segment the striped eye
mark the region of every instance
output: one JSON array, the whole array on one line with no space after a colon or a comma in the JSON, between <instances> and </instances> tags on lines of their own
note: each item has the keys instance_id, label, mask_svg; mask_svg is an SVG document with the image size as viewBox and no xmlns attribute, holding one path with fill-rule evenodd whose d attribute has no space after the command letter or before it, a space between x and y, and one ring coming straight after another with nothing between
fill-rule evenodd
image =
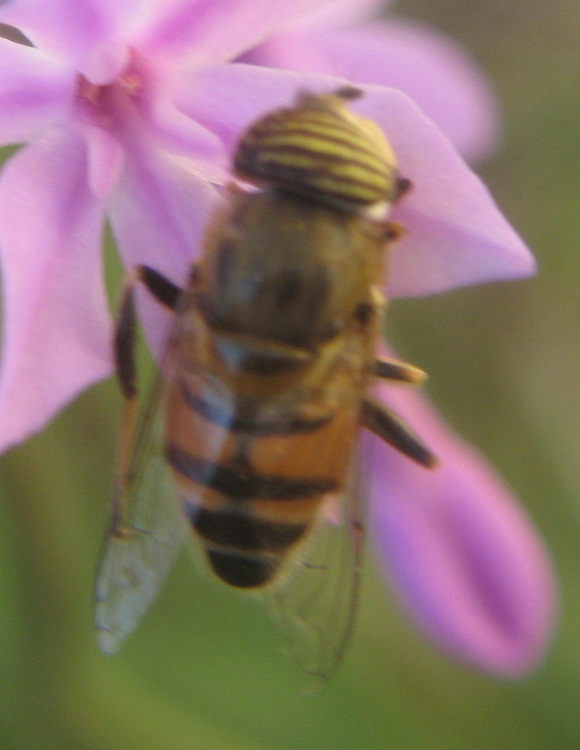
<instances>
[{"instance_id":1,"label":"striped eye","mask_svg":"<svg viewBox=\"0 0 580 750\"><path fill-rule=\"evenodd\" d=\"M392 201L396 197L398 178L395 157L389 144L376 124L351 112L346 105L345 98L353 98L352 90L332 94L316 95L306 94L299 97L296 107L275 110L256 122L244 135L238 145L234 160L234 168L238 176L255 184L279 188L328 203L359 207Z\"/></svg>"}]
</instances>

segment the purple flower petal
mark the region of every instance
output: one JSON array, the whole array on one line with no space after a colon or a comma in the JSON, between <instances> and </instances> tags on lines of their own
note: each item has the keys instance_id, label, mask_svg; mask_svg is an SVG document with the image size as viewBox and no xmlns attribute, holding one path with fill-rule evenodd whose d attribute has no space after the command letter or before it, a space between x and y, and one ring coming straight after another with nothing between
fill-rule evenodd
<instances>
[{"instance_id":1,"label":"purple flower petal","mask_svg":"<svg viewBox=\"0 0 580 750\"><path fill-rule=\"evenodd\" d=\"M389 288L389 296L416 296L441 292L462 286L494 280L519 278L535 273L535 261L527 247L500 212L484 184L468 167L438 128L405 95L374 86L364 86L365 97L356 103L356 110L377 121L386 133L398 158L401 173L412 181L414 187L393 210L392 217L407 227L408 231L392 252Z\"/></svg>"},{"instance_id":2,"label":"purple flower petal","mask_svg":"<svg viewBox=\"0 0 580 750\"><path fill-rule=\"evenodd\" d=\"M410 96L450 139L465 157L474 160L487 154L498 139L497 101L487 80L464 51L450 39L422 24L390 20L345 29L295 30L275 36L245 56L244 61L264 65L338 76L360 84L375 84L395 88Z\"/></svg>"},{"instance_id":3,"label":"purple flower petal","mask_svg":"<svg viewBox=\"0 0 580 750\"><path fill-rule=\"evenodd\" d=\"M96 198L104 198L109 194L119 178L124 164L124 149L115 136L111 133L101 128L87 125L84 130L85 139L87 146L87 178L89 186Z\"/></svg>"},{"instance_id":4,"label":"purple flower petal","mask_svg":"<svg viewBox=\"0 0 580 750\"><path fill-rule=\"evenodd\" d=\"M333 74L348 78L354 81L393 87L408 95L447 136L464 157L474 161L490 152L499 137L498 101L487 79L463 49L449 38L424 25L391 20L388 23L374 22L372 26L360 27L353 31L343 30L323 35L322 45L331 60Z\"/></svg>"},{"instance_id":5,"label":"purple flower petal","mask_svg":"<svg viewBox=\"0 0 580 750\"><path fill-rule=\"evenodd\" d=\"M335 27L345 27L361 21L368 20L379 13L384 11L393 4L393 0L355 0L335 0L331 4L306 15L295 25L301 28L321 29L327 29Z\"/></svg>"},{"instance_id":6,"label":"purple flower petal","mask_svg":"<svg viewBox=\"0 0 580 750\"><path fill-rule=\"evenodd\" d=\"M46 130L47 125L51 124L57 117L64 117L69 105L69 99L73 84L73 75L69 69L37 49L0 38L0 67L2 71L0 78L0 145L29 141Z\"/></svg>"},{"instance_id":7,"label":"purple flower petal","mask_svg":"<svg viewBox=\"0 0 580 750\"><path fill-rule=\"evenodd\" d=\"M153 149L142 148L131 153L109 209L109 214L119 249L126 267L130 270L138 264L150 265L178 284L184 283L189 265L195 260L200 248L202 235L211 211L218 201L217 191L182 166L178 160L155 153ZM166 336L169 317L148 295L142 295L141 315L152 347L158 353Z\"/></svg>"},{"instance_id":8,"label":"purple flower petal","mask_svg":"<svg viewBox=\"0 0 580 750\"><path fill-rule=\"evenodd\" d=\"M91 48L86 59L82 64L82 73L89 82L97 86L104 86L113 83L123 72L130 63L131 55L129 47L123 44L102 43L98 44Z\"/></svg>"},{"instance_id":9,"label":"purple flower petal","mask_svg":"<svg viewBox=\"0 0 580 750\"><path fill-rule=\"evenodd\" d=\"M12 158L5 168L0 183L0 241L4 295L4 333L2 375L0 383L0 412L2 419L0 451L18 442L41 428L78 393L96 381L110 374L112 367L107 306L102 280L100 250L103 207L93 199L85 180L83 144L54 130Z\"/></svg>"},{"instance_id":10,"label":"purple flower petal","mask_svg":"<svg viewBox=\"0 0 580 750\"><path fill-rule=\"evenodd\" d=\"M269 68L279 68L296 72L315 73L328 76L338 75L337 71L333 71L331 61L323 46L319 48L317 42L319 34L328 32L311 32L309 26L306 30L296 29L278 34L266 40L261 44L244 53L237 58L236 62Z\"/></svg>"},{"instance_id":11,"label":"purple flower petal","mask_svg":"<svg viewBox=\"0 0 580 750\"><path fill-rule=\"evenodd\" d=\"M222 140L229 160L241 134L248 125L271 108L290 105L297 92L304 89L317 92L331 91L347 82L314 74L296 73L290 71L269 69L238 63L227 63L206 69L184 72L180 87L175 93L175 104L180 110L218 136Z\"/></svg>"},{"instance_id":12,"label":"purple flower petal","mask_svg":"<svg viewBox=\"0 0 580 750\"><path fill-rule=\"evenodd\" d=\"M407 226L408 232L393 250L389 282L389 296L419 296L495 279L519 278L535 272L535 261L526 246L501 214L485 186L463 161L450 143L432 122L401 92L376 86L362 86L366 96L354 103L352 107L378 122L387 135L398 157L402 174L413 181L414 188L393 211L393 218ZM179 104L185 111L221 137L227 149L232 150L240 132L269 106L286 106L298 90L332 91L345 82L338 79L280 70L272 70L239 64L214 67L191 78L190 85L181 95Z\"/></svg>"},{"instance_id":13,"label":"purple flower petal","mask_svg":"<svg viewBox=\"0 0 580 750\"><path fill-rule=\"evenodd\" d=\"M554 626L556 603L555 584L550 560L530 521L519 507L516 500L478 455L450 433L420 395L404 389L383 388L384 401L405 418L439 456L441 465L432 472L410 464L408 460L383 447L374 446L372 527L376 536L380 558L388 577L418 627L441 647L473 665L507 677L518 677L535 667L545 650Z\"/></svg>"},{"instance_id":14,"label":"purple flower petal","mask_svg":"<svg viewBox=\"0 0 580 750\"><path fill-rule=\"evenodd\" d=\"M300 18L308 11L330 4L331 0L271 0L267 3L258 3L254 0L196 0L182 0L178 2L174 1L158 5L155 12L150 14L147 20L148 28L141 32L139 46L149 54L154 55L187 56L191 65L209 65L233 58Z\"/></svg>"},{"instance_id":15,"label":"purple flower petal","mask_svg":"<svg viewBox=\"0 0 580 750\"><path fill-rule=\"evenodd\" d=\"M77 61L82 60L90 49L110 33L112 20L107 13L107 5L97 0L76 0L72 2L65 0L17 0L0 6L0 21L17 27L36 47L60 60Z\"/></svg>"},{"instance_id":16,"label":"purple flower petal","mask_svg":"<svg viewBox=\"0 0 580 750\"><path fill-rule=\"evenodd\" d=\"M152 141L149 148L159 148L187 159L189 163L189 170L201 178L220 184L230 179L230 165L221 140L212 132L178 110L173 103L161 94L149 104L146 117L147 121L148 138Z\"/></svg>"}]
</instances>

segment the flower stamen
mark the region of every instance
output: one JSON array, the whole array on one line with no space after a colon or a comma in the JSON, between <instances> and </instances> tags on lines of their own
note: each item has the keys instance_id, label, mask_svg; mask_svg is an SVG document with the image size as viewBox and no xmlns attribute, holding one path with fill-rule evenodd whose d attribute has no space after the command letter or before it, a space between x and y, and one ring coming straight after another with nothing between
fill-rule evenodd
<instances>
[{"instance_id":1,"label":"flower stamen","mask_svg":"<svg viewBox=\"0 0 580 750\"><path fill-rule=\"evenodd\" d=\"M90 82L84 75L79 73L77 77L76 95L81 99L86 101L93 107L97 107L103 91L104 87Z\"/></svg>"}]
</instances>

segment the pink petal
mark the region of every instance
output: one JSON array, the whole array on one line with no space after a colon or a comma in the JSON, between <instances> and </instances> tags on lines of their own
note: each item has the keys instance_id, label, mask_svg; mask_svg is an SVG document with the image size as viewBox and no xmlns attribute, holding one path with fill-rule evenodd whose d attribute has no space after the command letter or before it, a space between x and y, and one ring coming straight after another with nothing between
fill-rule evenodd
<instances>
[{"instance_id":1,"label":"pink petal","mask_svg":"<svg viewBox=\"0 0 580 750\"><path fill-rule=\"evenodd\" d=\"M148 29L143 32L138 45L148 54L174 57L178 55L186 57L190 65L208 65L233 58L282 29L311 10L330 4L333 0L270 0L266 3L258 3L254 0L200 0L196 2L181 0L181 2L166 3L165 9L160 3L148 19Z\"/></svg>"},{"instance_id":2,"label":"pink petal","mask_svg":"<svg viewBox=\"0 0 580 750\"><path fill-rule=\"evenodd\" d=\"M90 82L97 86L102 86L107 85L115 81L122 73L130 61L130 48L124 44L99 43L90 49L86 58L83 63L81 72L87 79Z\"/></svg>"},{"instance_id":3,"label":"pink petal","mask_svg":"<svg viewBox=\"0 0 580 750\"><path fill-rule=\"evenodd\" d=\"M290 31L281 33L268 38L264 42L241 55L236 61L242 63L265 67L279 68L298 72L313 73L330 76L335 75L331 61L323 46L319 48L317 42L319 34L311 31L309 26L303 31L294 27Z\"/></svg>"},{"instance_id":4,"label":"pink petal","mask_svg":"<svg viewBox=\"0 0 580 750\"><path fill-rule=\"evenodd\" d=\"M0 450L23 440L44 426L56 413L82 390L111 372L110 329L100 259L103 208L92 196L86 184L84 169L85 157L83 144L60 131L52 131L14 156L5 168L0 181L0 241L4 295L4 327L0 392Z\"/></svg>"},{"instance_id":5,"label":"pink petal","mask_svg":"<svg viewBox=\"0 0 580 750\"><path fill-rule=\"evenodd\" d=\"M436 293L463 286L495 280L522 278L536 271L535 261L528 248L502 215L484 184L468 167L438 128L405 95L377 86L364 86L365 97L356 102L355 108L378 123L386 133L398 157L401 173L412 181L414 187L393 210L392 218L405 226L408 231L392 252L389 288L389 296L417 296Z\"/></svg>"},{"instance_id":6,"label":"pink petal","mask_svg":"<svg viewBox=\"0 0 580 750\"><path fill-rule=\"evenodd\" d=\"M122 36L127 39L130 37L131 31L134 27L141 24L143 16L147 14L150 7L157 4L170 5L173 0L90 0L90 4L94 6L96 11L102 19L103 28L108 30L109 35L113 38L117 34L119 38Z\"/></svg>"},{"instance_id":7,"label":"pink petal","mask_svg":"<svg viewBox=\"0 0 580 750\"><path fill-rule=\"evenodd\" d=\"M124 163L125 152L122 146L115 136L107 130L90 125L85 125L84 131L87 147L87 177L89 186L95 197L101 199L106 197L119 179Z\"/></svg>"},{"instance_id":8,"label":"pink petal","mask_svg":"<svg viewBox=\"0 0 580 750\"><path fill-rule=\"evenodd\" d=\"M217 135L177 109L163 91L159 91L156 96L152 98L145 116L149 133L147 137L157 142L159 148L172 154L178 155L189 160L189 169L201 178L214 182L221 183L229 179L229 163L223 144Z\"/></svg>"},{"instance_id":9,"label":"pink petal","mask_svg":"<svg viewBox=\"0 0 580 750\"><path fill-rule=\"evenodd\" d=\"M36 47L58 59L74 62L83 59L88 50L101 41L105 40L110 32L112 19L107 16L105 5L98 0L40 0L18 0L0 6L0 21L17 27Z\"/></svg>"},{"instance_id":10,"label":"pink petal","mask_svg":"<svg viewBox=\"0 0 580 750\"><path fill-rule=\"evenodd\" d=\"M2 145L29 141L44 131L57 120L62 120L70 105L70 98L74 83L73 76L67 68L37 49L0 38L0 67L2 71L0 78L0 141Z\"/></svg>"},{"instance_id":11,"label":"pink petal","mask_svg":"<svg viewBox=\"0 0 580 750\"><path fill-rule=\"evenodd\" d=\"M488 82L468 55L450 39L426 26L420 24L389 20L348 29L285 33L274 37L244 59L248 62L339 76L360 84L375 84L396 88L410 96L450 139L465 157L473 160L487 155L497 140L499 123L497 102Z\"/></svg>"},{"instance_id":12,"label":"pink petal","mask_svg":"<svg viewBox=\"0 0 580 750\"><path fill-rule=\"evenodd\" d=\"M390 296L416 296L445 291L456 287L498 279L518 278L535 272L535 261L526 246L501 214L483 183L467 166L435 124L425 116L411 100L399 91L373 85L362 87L366 96L353 104L353 108L377 121L387 134L398 157L402 174L413 181L414 188L393 211L393 218L406 226L407 232L392 253L389 289ZM187 85L178 96L179 106L192 117L220 136L227 149L232 150L239 135L257 116L276 106L287 106L301 88L319 92L332 91L345 83L342 79L236 64L213 67L186 80Z\"/></svg>"},{"instance_id":13,"label":"pink petal","mask_svg":"<svg viewBox=\"0 0 580 750\"><path fill-rule=\"evenodd\" d=\"M308 14L293 26L302 29L310 28L323 30L335 27L345 27L371 18L380 12L384 12L389 6L393 4L393 0L355 0L335 0L332 4L318 9Z\"/></svg>"},{"instance_id":14,"label":"pink petal","mask_svg":"<svg viewBox=\"0 0 580 750\"><path fill-rule=\"evenodd\" d=\"M419 393L382 386L383 399L408 421L440 458L440 467L431 471L423 469L375 442L376 464L373 469L373 491L372 524L378 544L379 555L387 575L415 623L437 644L457 657L480 668L508 677L518 677L534 668L546 650L554 626L556 606L556 586L548 555L533 526L513 496L475 452L451 434Z\"/></svg>"},{"instance_id":15,"label":"pink petal","mask_svg":"<svg viewBox=\"0 0 580 750\"><path fill-rule=\"evenodd\" d=\"M116 240L126 267L131 270L138 264L149 265L178 284L182 284L186 278L187 269L199 252L203 233L211 211L219 199L218 193L209 185L195 176L176 159L155 153L153 149L142 148L129 154L123 175L112 198L109 214ZM144 294L141 315L150 341L155 351L159 351L167 332L169 317L156 303L152 303L149 295Z\"/></svg>"},{"instance_id":16,"label":"pink petal","mask_svg":"<svg viewBox=\"0 0 580 750\"><path fill-rule=\"evenodd\" d=\"M499 137L499 119L497 98L489 82L466 52L450 38L422 24L390 20L388 23L375 22L370 26L324 34L322 43L332 62L334 74L365 83L373 83L398 89L410 96L447 136L464 157L473 160L481 158L490 152Z\"/></svg>"},{"instance_id":17,"label":"pink petal","mask_svg":"<svg viewBox=\"0 0 580 750\"><path fill-rule=\"evenodd\" d=\"M305 89L317 92L332 91L349 82L343 80L320 75L271 69L238 63L211 66L201 71L195 70L183 74L180 89L175 92L175 104L189 116L219 136L230 156L241 134L248 125L268 110L281 106L287 106L293 102L298 92Z\"/></svg>"}]
</instances>

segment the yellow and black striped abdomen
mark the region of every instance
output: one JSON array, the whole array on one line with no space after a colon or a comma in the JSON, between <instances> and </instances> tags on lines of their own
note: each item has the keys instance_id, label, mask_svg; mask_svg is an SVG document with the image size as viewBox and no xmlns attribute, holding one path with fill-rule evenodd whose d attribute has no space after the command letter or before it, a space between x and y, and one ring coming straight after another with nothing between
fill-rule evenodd
<instances>
[{"instance_id":1,"label":"yellow and black striped abdomen","mask_svg":"<svg viewBox=\"0 0 580 750\"><path fill-rule=\"evenodd\" d=\"M356 429L356 420L350 412L333 413L313 418L278 416L256 408L255 414L235 415L235 401L227 409L201 388L196 388L194 377L174 381L168 394L166 456L175 473L185 513L194 532L201 541L212 569L223 581L240 588L259 588L272 580L293 548L306 538L314 524L323 502L342 488Z\"/></svg>"},{"instance_id":2,"label":"yellow and black striped abdomen","mask_svg":"<svg viewBox=\"0 0 580 750\"><path fill-rule=\"evenodd\" d=\"M234 160L236 174L255 184L281 188L293 193L314 198L319 202L356 207L365 207L392 201L398 189L396 159L388 142L375 124L349 111L340 93L319 96L307 95L301 97L296 107L275 110L256 122L244 135L238 145Z\"/></svg>"}]
</instances>

